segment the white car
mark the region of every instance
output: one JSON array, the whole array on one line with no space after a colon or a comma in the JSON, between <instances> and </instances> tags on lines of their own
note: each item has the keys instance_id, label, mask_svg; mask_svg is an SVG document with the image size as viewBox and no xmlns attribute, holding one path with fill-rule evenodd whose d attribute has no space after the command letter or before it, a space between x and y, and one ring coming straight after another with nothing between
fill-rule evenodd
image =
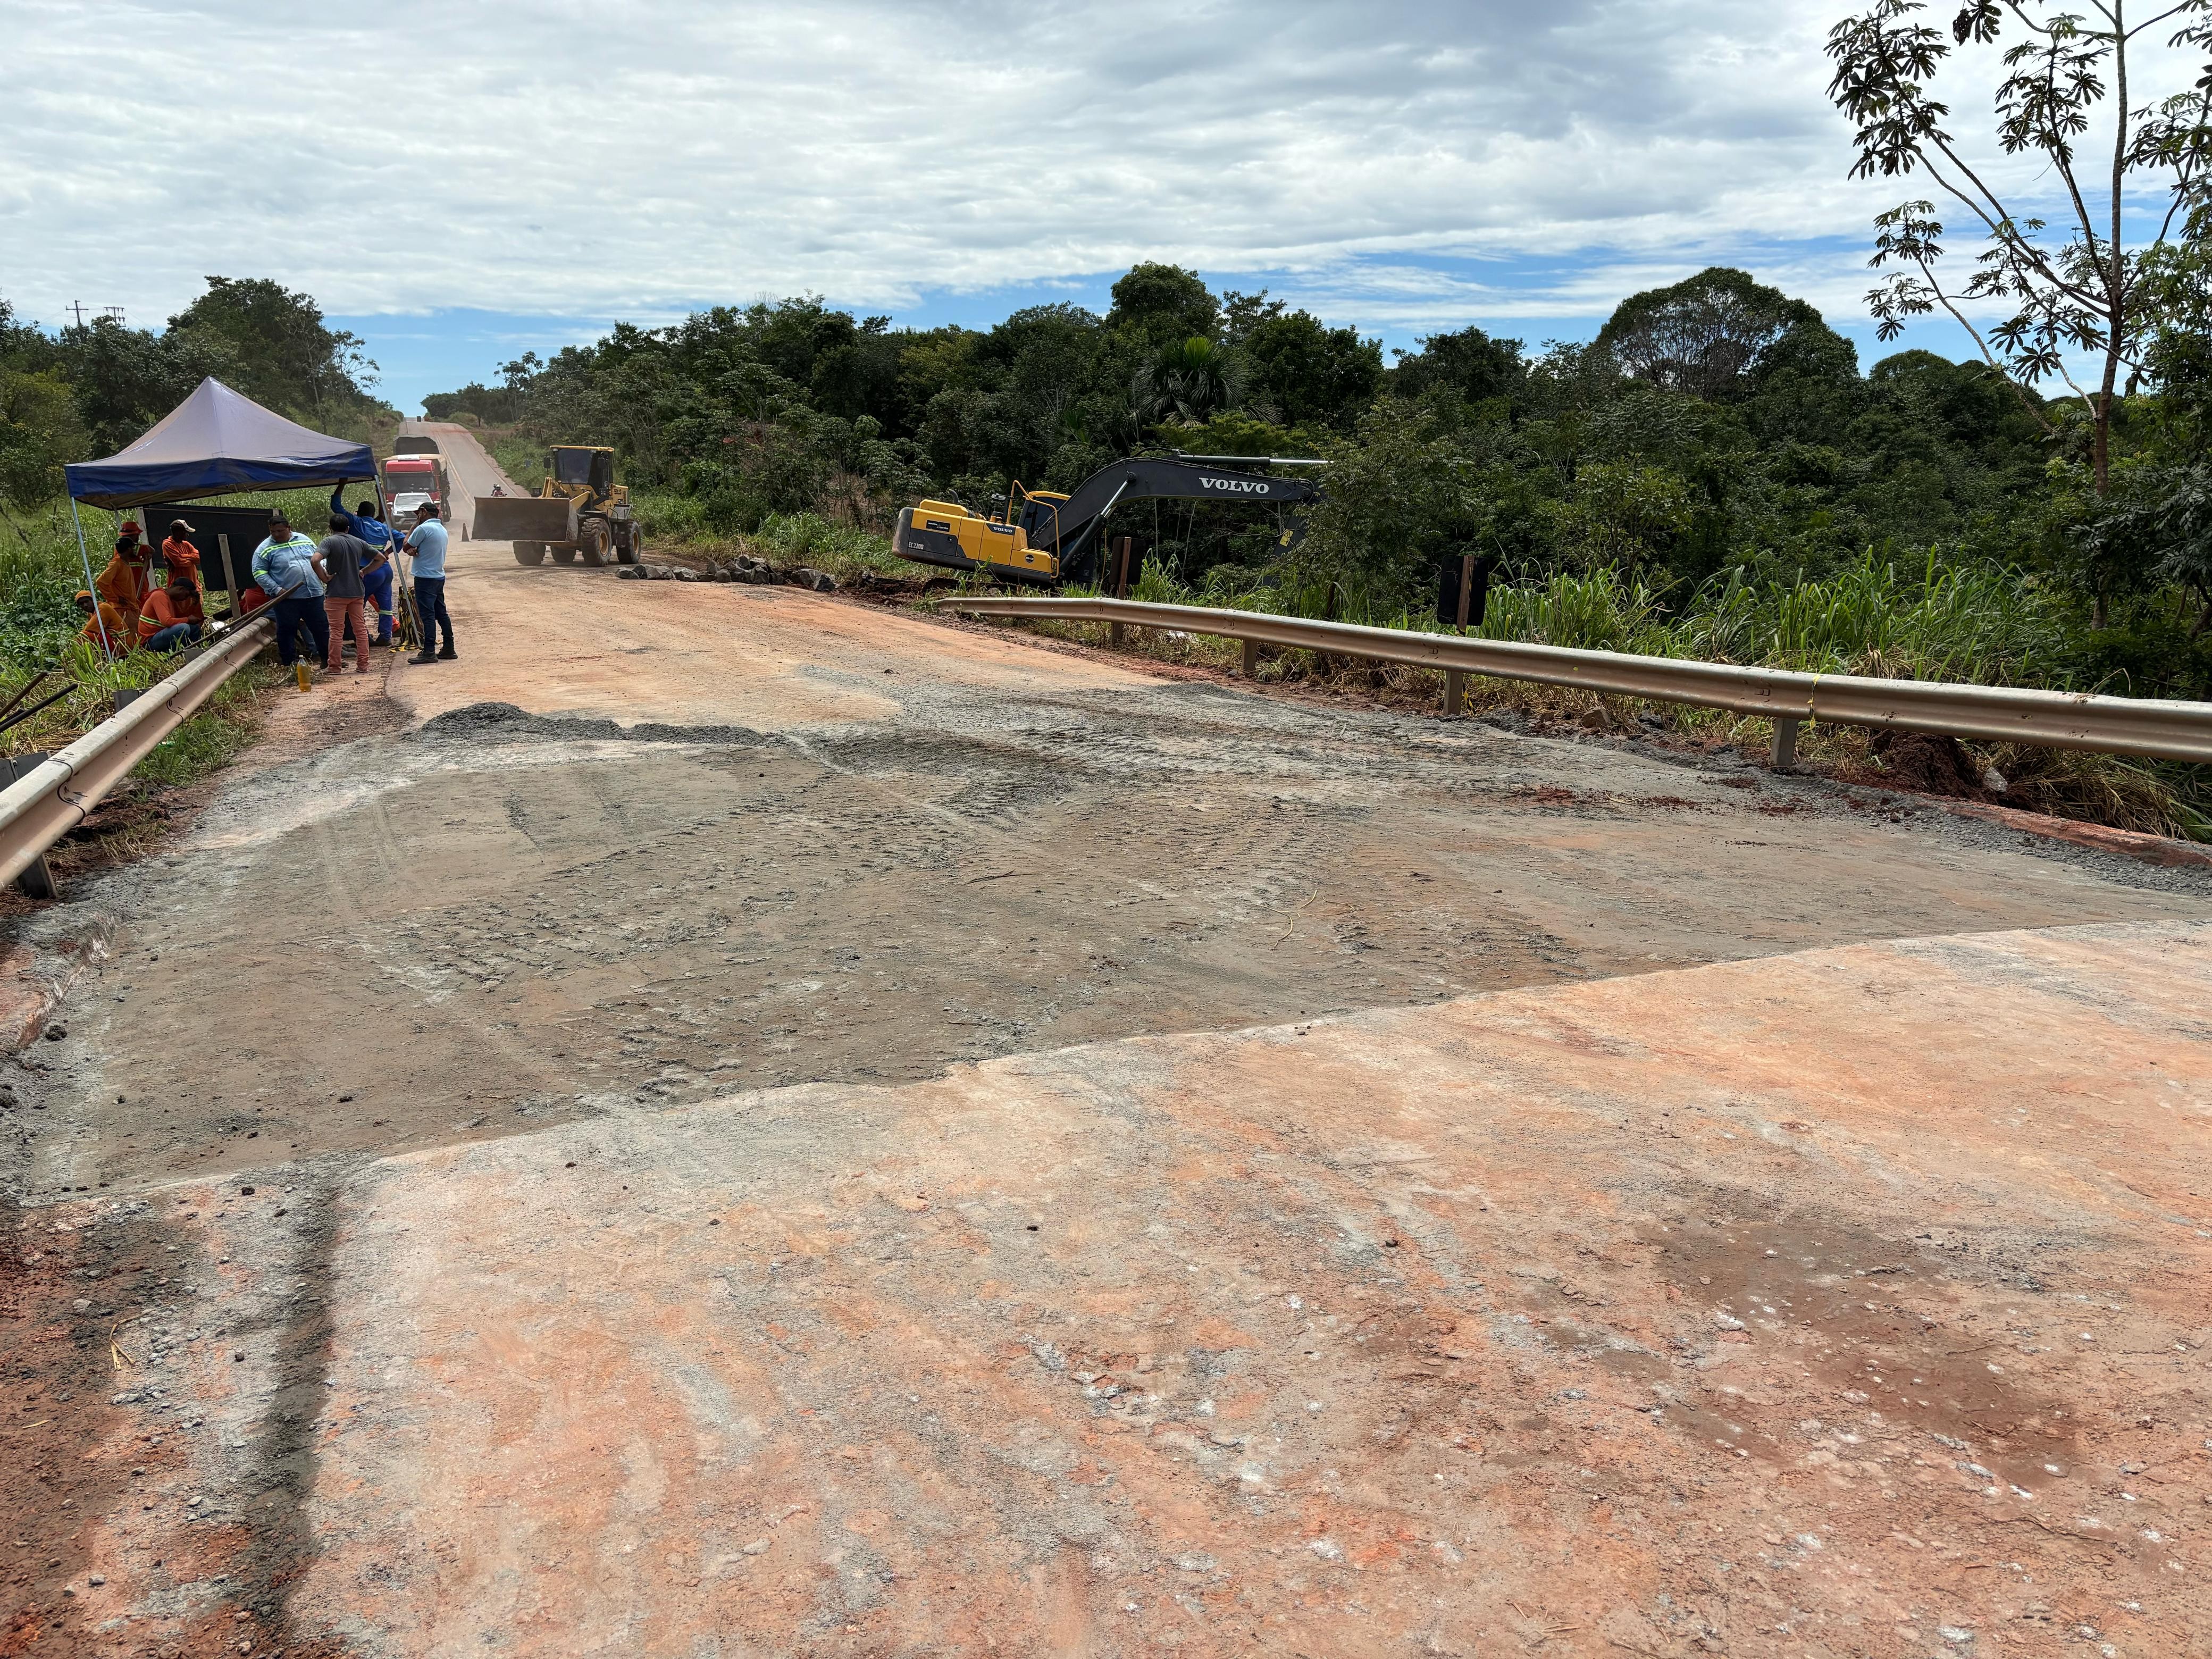
<instances>
[{"instance_id":1,"label":"white car","mask_svg":"<svg viewBox=\"0 0 2212 1659\"><path fill-rule=\"evenodd\" d=\"M392 497L387 506L388 522L398 526L411 527L416 514L420 508L432 501L431 495L422 492L407 492Z\"/></svg>"}]
</instances>

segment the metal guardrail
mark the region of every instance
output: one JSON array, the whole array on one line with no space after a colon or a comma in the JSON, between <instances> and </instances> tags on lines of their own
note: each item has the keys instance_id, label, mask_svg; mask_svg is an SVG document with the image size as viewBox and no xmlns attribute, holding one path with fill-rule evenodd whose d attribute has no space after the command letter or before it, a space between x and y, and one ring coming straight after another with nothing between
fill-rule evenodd
<instances>
[{"instance_id":1,"label":"metal guardrail","mask_svg":"<svg viewBox=\"0 0 2212 1659\"><path fill-rule=\"evenodd\" d=\"M171 676L137 696L127 707L52 757L0 793L0 885L36 869L42 873L45 851L85 819L101 799L274 635L271 618L262 615L239 626Z\"/></svg>"},{"instance_id":2,"label":"metal guardrail","mask_svg":"<svg viewBox=\"0 0 2212 1659\"><path fill-rule=\"evenodd\" d=\"M2212 703L2140 699L2021 689L1828 675L1374 628L1224 610L1105 599L984 597L946 599L948 608L976 616L1106 622L1115 627L1139 626L1241 640L1246 675L1256 669L1256 647L1267 644L1440 669L1446 672L1446 710L1455 714L1463 704L1466 676L1482 675L1565 686L1609 695L1717 708L1775 721L1774 764L1792 764L1798 727L1805 720L1935 732L1965 738L2120 753L2197 763L2212 762Z\"/></svg>"}]
</instances>

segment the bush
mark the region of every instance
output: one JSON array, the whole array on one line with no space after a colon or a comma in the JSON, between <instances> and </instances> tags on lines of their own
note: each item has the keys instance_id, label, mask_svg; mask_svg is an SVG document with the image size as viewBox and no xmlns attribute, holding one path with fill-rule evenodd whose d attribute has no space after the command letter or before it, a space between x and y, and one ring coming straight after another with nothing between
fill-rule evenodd
<instances>
[{"instance_id":1,"label":"bush","mask_svg":"<svg viewBox=\"0 0 2212 1659\"><path fill-rule=\"evenodd\" d=\"M853 526L836 524L812 513L767 517L750 539L754 547L780 562L808 564L842 576L866 571L910 574L914 568L892 554L889 539Z\"/></svg>"}]
</instances>

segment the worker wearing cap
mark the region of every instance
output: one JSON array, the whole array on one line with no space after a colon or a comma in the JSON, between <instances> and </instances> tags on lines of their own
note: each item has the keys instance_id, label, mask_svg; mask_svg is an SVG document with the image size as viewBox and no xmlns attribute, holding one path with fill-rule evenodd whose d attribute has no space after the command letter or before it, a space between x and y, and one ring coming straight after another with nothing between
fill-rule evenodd
<instances>
[{"instance_id":1,"label":"worker wearing cap","mask_svg":"<svg viewBox=\"0 0 2212 1659\"><path fill-rule=\"evenodd\" d=\"M323 602L325 586L313 568L317 543L294 531L283 508L271 512L269 535L257 547L252 559L252 575L261 590L276 602L275 617L280 663L289 668L300 658L297 635L304 629L312 641L316 663L323 662L331 654L328 622Z\"/></svg>"},{"instance_id":2,"label":"worker wearing cap","mask_svg":"<svg viewBox=\"0 0 2212 1659\"><path fill-rule=\"evenodd\" d=\"M142 545L140 527L135 520L126 520L118 529L112 556L94 582L94 590L100 600L113 605L126 620L125 639L135 639L137 619L145 600L155 586L150 553Z\"/></svg>"},{"instance_id":3,"label":"worker wearing cap","mask_svg":"<svg viewBox=\"0 0 2212 1659\"><path fill-rule=\"evenodd\" d=\"M419 654L406 660L414 665L454 659L457 656L453 624L445 600L447 574L447 534L434 505L426 503L417 510L416 525L407 537L404 546L412 557L416 613L422 633ZM441 624L443 632L443 647L434 650Z\"/></svg>"},{"instance_id":4,"label":"worker wearing cap","mask_svg":"<svg viewBox=\"0 0 2212 1659\"><path fill-rule=\"evenodd\" d=\"M201 587L200 567L201 553L188 538L196 532L183 518L170 521L167 535L161 545L160 555L164 565L172 576L181 570L189 584L197 591Z\"/></svg>"},{"instance_id":5,"label":"worker wearing cap","mask_svg":"<svg viewBox=\"0 0 2212 1659\"><path fill-rule=\"evenodd\" d=\"M137 642L136 630L125 622L118 607L104 598L95 601L94 593L81 589L73 596L77 608L88 617L78 637L103 648L111 655L125 655Z\"/></svg>"}]
</instances>

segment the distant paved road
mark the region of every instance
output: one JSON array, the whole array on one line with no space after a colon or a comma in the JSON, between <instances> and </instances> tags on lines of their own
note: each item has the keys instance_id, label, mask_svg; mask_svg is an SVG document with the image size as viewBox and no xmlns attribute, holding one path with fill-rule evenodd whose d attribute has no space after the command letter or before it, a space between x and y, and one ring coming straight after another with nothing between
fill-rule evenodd
<instances>
[{"instance_id":1,"label":"distant paved road","mask_svg":"<svg viewBox=\"0 0 2212 1659\"><path fill-rule=\"evenodd\" d=\"M490 495L495 485L511 495L527 494L502 471L473 433L459 424L409 420L400 428L402 434L430 436L437 440L447 469L453 495L453 521L464 538L472 532L473 502L476 498Z\"/></svg>"}]
</instances>

